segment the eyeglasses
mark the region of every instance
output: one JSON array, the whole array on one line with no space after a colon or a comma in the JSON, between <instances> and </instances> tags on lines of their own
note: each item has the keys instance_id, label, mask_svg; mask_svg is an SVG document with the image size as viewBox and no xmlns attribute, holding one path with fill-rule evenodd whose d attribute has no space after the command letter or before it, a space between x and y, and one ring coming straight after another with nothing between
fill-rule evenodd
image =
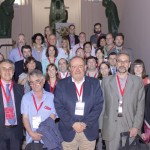
<instances>
[{"instance_id":1,"label":"eyeglasses","mask_svg":"<svg viewBox=\"0 0 150 150\"><path fill-rule=\"evenodd\" d=\"M118 60L117 60L117 63L122 64L127 64L131 61L125 60L126 61Z\"/></svg>"},{"instance_id":2,"label":"eyeglasses","mask_svg":"<svg viewBox=\"0 0 150 150\"><path fill-rule=\"evenodd\" d=\"M29 81L30 86L36 85L40 85L43 80L42 78L41 80L37 80L33 82L34 81Z\"/></svg>"}]
</instances>

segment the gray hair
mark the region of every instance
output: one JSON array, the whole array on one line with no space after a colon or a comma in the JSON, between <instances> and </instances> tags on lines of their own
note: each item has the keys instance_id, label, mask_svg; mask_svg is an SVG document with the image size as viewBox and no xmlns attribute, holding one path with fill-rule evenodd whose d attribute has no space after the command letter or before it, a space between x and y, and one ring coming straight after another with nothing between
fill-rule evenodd
<instances>
[{"instance_id":1,"label":"gray hair","mask_svg":"<svg viewBox=\"0 0 150 150\"><path fill-rule=\"evenodd\" d=\"M13 70L15 71L15 66L13 62L14 61L12 61L8 59L4 59L0 62L0 66L2 63L7 63L11 65L12 65Z\"/></svg>"},{"instance_id":2,"label":"gray hair","mask_svg":"<svg viewBox=\"0 0 150 150\"><path fill-rule=\"evenodd\" d=\"M122 51L124 52L119 52L117 55L117 61L119 56L120 57L122 55L126 55L129 59L129 61L131 61L130 58L130 56L128 52L126 52Z\"/></svg>"},{"instance_id":3,"label":"gray hair","mask_svg":"<svg viewBox=\"0 0 150 150\"><path fill-rule=\"evenodd\" d=\"M40 70L36 69L35 69L29 73L28 76L28 81L31 81L29 80L30 76L37 76L35 77L40 76L42 81L43 78L44 80L44 75L43 74Z\"/></svg>"}]
</instances>

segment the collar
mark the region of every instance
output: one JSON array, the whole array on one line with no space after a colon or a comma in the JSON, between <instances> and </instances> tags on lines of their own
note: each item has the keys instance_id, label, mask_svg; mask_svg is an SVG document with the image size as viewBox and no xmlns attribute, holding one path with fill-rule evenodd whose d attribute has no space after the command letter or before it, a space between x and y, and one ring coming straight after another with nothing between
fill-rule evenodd
<instances>
[{"instance_id":1,"label":"collar","mask_svg":"<svg viewBox=\"0 0 150 150\"><path fill-rule=\"evenodd\" d=\"M85 76L84 76L80 83L77 83L73 78L72 76L72 82L73 82L78 85L82 85L83 84L85 80Z\"/></svg>"}]
</instances>

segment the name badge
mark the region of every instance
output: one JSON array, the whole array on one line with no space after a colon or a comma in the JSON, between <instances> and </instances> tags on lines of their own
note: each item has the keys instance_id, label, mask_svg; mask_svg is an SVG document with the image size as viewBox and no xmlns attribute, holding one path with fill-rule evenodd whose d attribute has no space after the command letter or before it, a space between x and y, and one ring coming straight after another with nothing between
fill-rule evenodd
<instances>
[{"instance_id":1,"label":"name badge","mask_svg":"<svg viewBox=\"0 0 150 150\"><path fill-rule=\"evenodd\" d=\"M78 115L83 116L84 114L84 112L85 102L76 102L75 113L75 115Z\"/></svg>"},{"instance_id":2,"label":"name badge","mask_svg":"<svg viewBox=\"0 0 150 150\"><path fill-rule=\"evenodd\" d=\"M41 116L35 116L33 117L32 118L32 126L34 129L38 129L41 122Z\"/></svg>"},{"instance_id":3,"label":"name badge","mask_svg":"<svg viewBox=\"0 0 150 150\"><path fill-rule=\"evenodd\" d=\"M119 100L118 113L122 114L123 110L123 101L121 100Z\"/></svg>"}]
</instances>

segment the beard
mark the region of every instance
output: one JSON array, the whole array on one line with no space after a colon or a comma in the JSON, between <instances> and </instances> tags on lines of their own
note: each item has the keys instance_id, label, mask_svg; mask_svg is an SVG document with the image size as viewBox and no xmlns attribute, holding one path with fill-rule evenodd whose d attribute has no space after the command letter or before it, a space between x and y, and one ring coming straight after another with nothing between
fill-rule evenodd
<instances>
[{"instance_id":1,"label":"beard","mask_svg":"<svg viewBox=\"0 0 150 150\"><path fill-rule=\"evenodd\" d=\"M101 30L99 31L94 30L95 35L96 34L100 34L101 32Z\"/></svg>"},{"instance_id":2,"label":"beard","mask_svg":"<svg viewBox=\"0 0 150 150\"><path fill-rule=\"evenodd\" d=\"M126 67L122 66L117 69L119 73L124 73L128 72L128 68L127 70Z\"/></svg>"}]
</instances>

